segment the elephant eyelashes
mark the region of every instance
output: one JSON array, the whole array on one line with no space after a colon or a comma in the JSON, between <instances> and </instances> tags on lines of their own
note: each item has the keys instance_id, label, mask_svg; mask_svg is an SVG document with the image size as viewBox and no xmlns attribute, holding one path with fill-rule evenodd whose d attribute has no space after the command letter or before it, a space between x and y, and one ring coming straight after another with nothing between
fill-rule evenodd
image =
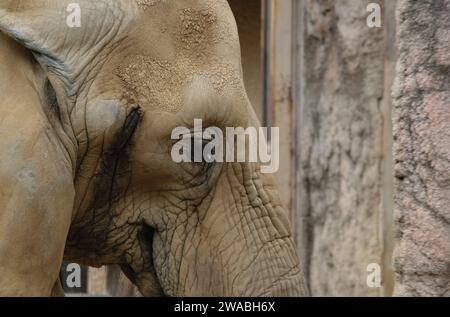
<instances>
[{"instance_id":1,"label":"elephant eyelashes","mask_svg":"<svg viewBox=\"0 0 450 317\"><path fill-rule=\"evenodd\" d=\"M114 152L119 153L123 151L127 145L131 140L140 122L143 115L140 106L134 106L131 111L126 118L123 126L116 140L114 148Z\"/></svg>"},{"instance_id":2,"label":"elephant eyelashes","mask_svg":"<svg viewBox=\"0 0 450 317\"><path fill-rule=\"evenodd\" d=\"M53 113L57 115L58 119L60 119L60 114L59 105L57 100L56 93L54 89L49 80L46 80L45 87L44 89L47 101L47 104L50 109Z\"/></svg>"}]
</instances>

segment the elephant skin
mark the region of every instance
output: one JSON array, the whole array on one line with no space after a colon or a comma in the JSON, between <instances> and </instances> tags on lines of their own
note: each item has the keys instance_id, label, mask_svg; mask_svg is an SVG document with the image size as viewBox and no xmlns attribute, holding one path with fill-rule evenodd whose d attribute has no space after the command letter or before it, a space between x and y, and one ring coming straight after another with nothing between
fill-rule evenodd
<instances>
[{"instance_id":1,"label":"elephant skin","mask_svg":"<svg viewBox=\"0 0 450 317\"><path fill-rule=\"evenodd\" d=\"M49 295L57 278L63 255L65 242L72 217L72 206L75 193L69 161L51 122L56 122L54 112L48 105L45 92L47 81L42 67L35 63L31 54L13 41L0 34L0 93L2 97L0 101L0 235L0 294L13 296L26 295Z\"/></svg>"}]
</instances>

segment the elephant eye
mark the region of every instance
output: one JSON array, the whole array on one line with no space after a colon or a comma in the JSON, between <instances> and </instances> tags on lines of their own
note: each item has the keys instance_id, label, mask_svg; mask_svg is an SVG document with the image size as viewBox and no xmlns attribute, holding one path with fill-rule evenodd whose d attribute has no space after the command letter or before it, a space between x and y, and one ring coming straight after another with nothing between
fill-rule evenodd
<instances>
[{"instance_id":1,"label":"elephant eye","mask_svg":"<svg viewBox=\"0 0 450 317\"><path fill-rule=\"evenodd\" d=\"M143 113L139 105L134 105L133 107L127 116L121 130L117 134L112 145L109 150L109 156L116 157L122 154L127 148L130 143L137 128L140 123L143 116Z\"/></svg>"},{"instance_id":2,"label":"elephant eye","mask_svg":"<svg viewBox=\"0 0 450 317\"><path fill-rule=\"evenodd\" d=\"M183 156L184 156L185 160L181 165L183 169L192 177L201 177L202 179L208 175L208 171L216 164L211 160L211 156L214 154L214 150L211 154L204 154L205 146L211 141L200 136L193 134L191 134L183 140L189 144L185 144Z\"/></svg>"}]
</instances>

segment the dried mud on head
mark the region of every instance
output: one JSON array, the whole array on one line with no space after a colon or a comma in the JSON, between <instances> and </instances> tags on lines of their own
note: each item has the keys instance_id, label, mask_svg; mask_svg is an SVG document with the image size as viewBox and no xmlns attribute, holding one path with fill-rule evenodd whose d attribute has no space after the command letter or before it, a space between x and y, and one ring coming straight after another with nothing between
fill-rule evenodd
<instances>
[{"instance_id":1,"label":"dried mud on head","mask_svg":"<svg viewBox=\"0 0 450 317\"><path fill-rule=\"evenodd\" d=\"M181 104L181 97L180 90L185 80L177 67L167 61L159 60L147 56L139 55L129 57L124 67L119 67L117 74L124 84L126 89L125 98L142 105L164 105L165 110L169 112L173 112L177 110Z\"/></svg>"},{"instance_id":2,"label":"dried mud on head","mask_svg":"<svg viewBox=\"0 0 450 317\"><path fill-rule=\"evenodd\" d=\"M231 27L217 15L218 10L225 10L220 2L201 3L194 6L176 6L173 12L159 22L155 22L163 37L170 37L169 42L173 43L173 55L164 57L161 53L158 57L146 48L129 55L116 70L116 75L120 78L125 91L124 96L129 102L138 104L148 109L158 109L173 113L179 111L183 105L183 96L186 89L197 77L209 83L218 94L225 93L229 88L238 91L243 85L240 70L222 58L221 48L229 42L232 37ZM165 0L136 0L140 6L145 8L162 2Z\"/></svg>"},{"instance_id":3,"label":"dried mud on head","mask_svg":"<svg viewBox=\"0 0 450 317\"><path fill-rule=\"evenodd\" d=\"M153 58L148 56L141 55L129 56L124 65L118 68L117 75L121 80L124 85L125 91L125 98L131 102L144 106L156 109L157 108L169 112L176 112L180 110L183 104L182 96L185 88L197 78L203 78L207 80L217 93L223 93L226 87L238 89L243 84L241 79L233 66L216 60L211 66L201 68L186 59L180 59L175 62Z\"/></svg>"},{"instance_id":4,"label":"dried mud on head","mask_svg":"<svg viewBox=\"0 0 450 317\"><path fill-rule=\"evenodd\" d=\"M217 39L214 35L216 30L217 17L208 10L201 10L199 11L188 8L187 9L183 9L180 15L180 24L181 22L179 39L182 44L182 48L200 54L206 52L209 46L217 41Z\"/></svg>"}]
</instances>

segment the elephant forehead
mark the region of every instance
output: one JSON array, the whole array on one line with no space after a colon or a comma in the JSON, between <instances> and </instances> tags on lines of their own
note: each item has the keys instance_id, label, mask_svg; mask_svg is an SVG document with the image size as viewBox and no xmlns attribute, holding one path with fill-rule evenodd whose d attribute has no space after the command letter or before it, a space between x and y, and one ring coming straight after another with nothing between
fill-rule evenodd
<instances>
[{"instance_id":1,"label":"elephant forehead","mask_svg":"<svg viewBox=\"0 0 450 317\"><path fill-rule=\"evenodd\" d=\"M139 1L140 6L144 9L138 16L130 33L126 51L127 55L126 59L121 58L115 61L117 74L123 82L128 93L128 98L133 99L142 106L151 105L165 111L174 112L178 111L182 105L183 91L196 77L205 77L216 90L222 89L227 82L237 84L240 80L240 55L239 44L236 26L230 9L226 1L196 1L188 0L162 1Z\"/></svg>"},{"instance_id":2,"label":"elephant forehead","mask_svg":"<svg viewBox=\"0 0 450 317\"><path fill-rule=\"evenodd\" d=\"M216 94L221 94L228 88L242 88L242 82L240 71L234 65L218 60L213 64L200 66L195 64L191 60L182 58L174 61L159 59L143 55L134 55L127 58L125 63L117 68L117 76L121 79L124 90L125 98L134 103L141 105L145 110L160 111L175 113L180 111L185 105L186 94L192 93L190 88L192 83L201 79L205 87L208 86L215 90ZM196 94L201 94L205 91L199 90Z\"/></svg>"},{"instance_id":3,"label":"elephant forehead","mask_svg":"<svg viewBox=\"0 0 450 317\"><path fill-rule=\"evenodd\" d=\"M238 32L234 17L226 0L204 0L200 1L186 0L178 0L174 1L162 0L160 1L142 1L140 6L145 9L140 10L132 26L128 32L127 46L133 51L140 54L149 55L161 59L174 59L186 58L200 65L210 62L214 58L221 56L236 60L240 56Z\"/></svg>"},{"instance_id":4,"label":"elephant forehead","mask_svg":"<svg viewBox=\"0 0 450 317\"><path fill-rule=\"evenodd\" d=\"M121 65L117 68L117 76L121 79L125 92L125 97L129 100L134 100L142 106L149 105L153 107L158 107L167 111L171 112L179 110L181 103L181 97L180 90L185 81L185 74L177 70L176 65L167 61L157 59L143 55L134 55L126 58L125 63Z\"/></svg>"},{"instance_id":5,"label":"elephant forehead","mask_svg":"<svg viewBox=\"0 0 450 317\"><path fill-rule=\"evenodd\" d=\"M166 18L155 24L150 28L157 28L165 37L170 37L177 54L202 63L217 56L239 51L238 34L233 14L227 2L223 0L189 1L181 0L183 1L172 1L170 6L161 4L160 6ZM154 12L158 15L158 9Z\"/></svg>"}]
</instances>

